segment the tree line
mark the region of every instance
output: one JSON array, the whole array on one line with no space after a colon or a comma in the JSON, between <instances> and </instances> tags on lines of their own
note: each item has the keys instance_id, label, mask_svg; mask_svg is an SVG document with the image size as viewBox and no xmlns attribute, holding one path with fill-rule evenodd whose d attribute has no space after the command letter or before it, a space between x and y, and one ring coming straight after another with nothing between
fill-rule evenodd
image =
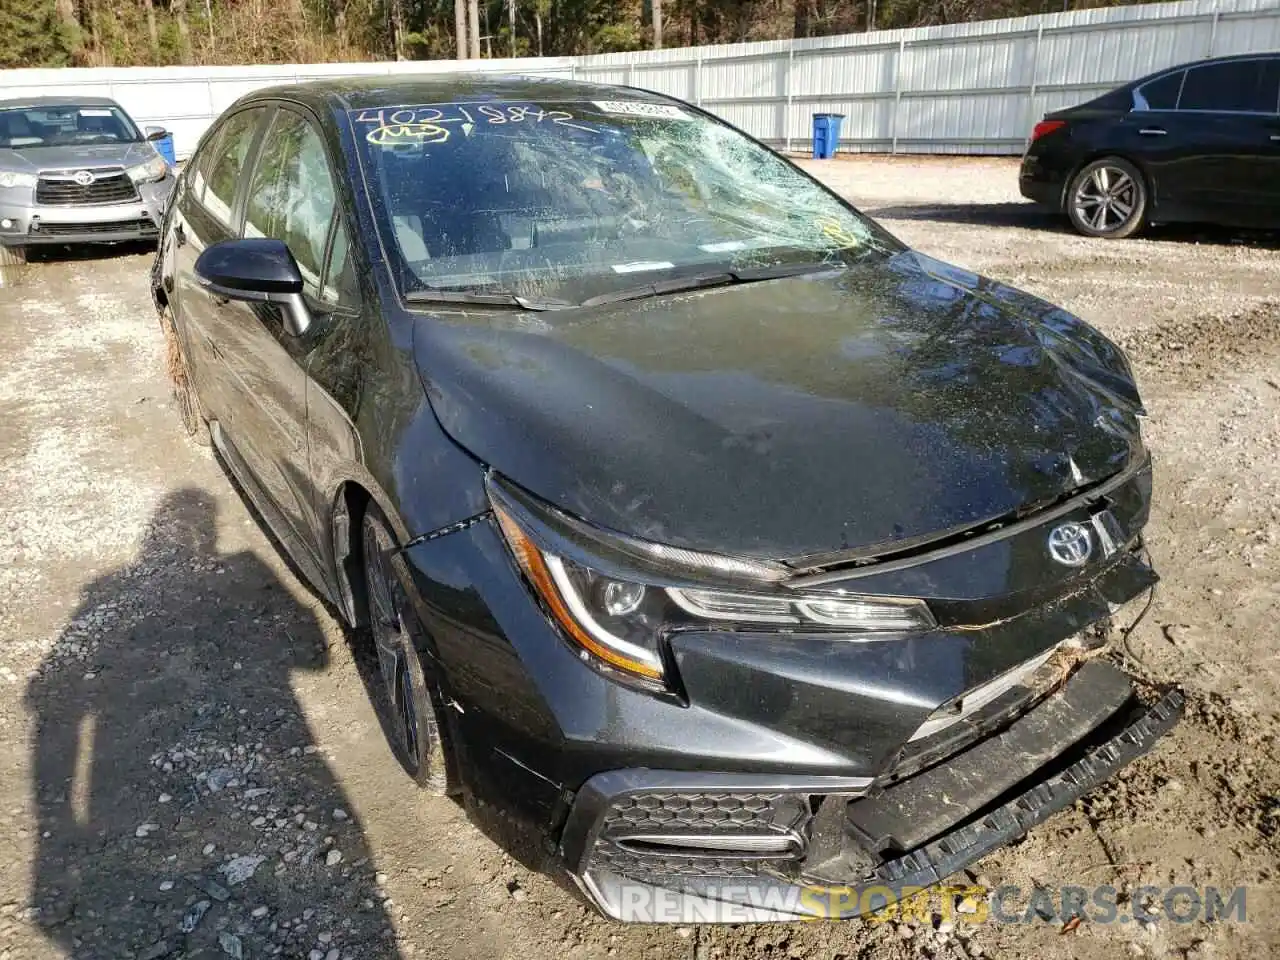
<instances>
[{"instance_id":1,"label":"tree line","mask_svg":"<svg viewBox=\"0 0 1280 960\"><path fill-rule=\"evenodd\" d=\"M577 55L647 48L807 37L1053 12L1074 7L1112 5L1126 0L0 0L0 67L109 66L326 62L365 60Z\"/></svg>"}]
</instances>

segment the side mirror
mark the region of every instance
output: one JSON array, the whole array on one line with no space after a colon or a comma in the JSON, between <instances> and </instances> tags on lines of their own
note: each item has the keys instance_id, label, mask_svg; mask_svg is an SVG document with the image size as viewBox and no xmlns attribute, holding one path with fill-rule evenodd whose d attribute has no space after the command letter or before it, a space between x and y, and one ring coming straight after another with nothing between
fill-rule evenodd
<instances>
[{"instance_id":1,"label":"side mirror","mask_svg":"<svg viewBox=\"0 0 1280 960\"><path fill-rule=\"evenodd\" d=\"M159 126L149 125L143 128L147 140L152 141L157 141L162 140L169 136L169 132L164 128Z\"/></svg>"},{"instance_id":2,"label":"side mirror","mask_svg":"<svg viewBox=\"0 0 1280 960\"><path fill-rule=\"evenodd\" d=\"M194 267L198 282L216 298L249 302L271 302L281 306L286 331L295 336L305 333L311 322L311 313L302 294L303 279L295 259L284 242L269 238L246 238L224 241L210 245L199 256Z\"/></svg>"}]
</instances>

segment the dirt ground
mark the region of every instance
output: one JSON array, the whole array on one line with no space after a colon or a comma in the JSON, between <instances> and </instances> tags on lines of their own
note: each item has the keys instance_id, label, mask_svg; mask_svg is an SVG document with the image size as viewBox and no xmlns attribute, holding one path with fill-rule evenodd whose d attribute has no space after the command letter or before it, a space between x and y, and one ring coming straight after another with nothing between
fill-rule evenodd
<instances>
[{"instance_id":1,"label":"dirt ground","mask_svg":"<svg viewBox=\"0 0 1280 960\"><path fill-rule=\"evenodd\" d=\"M1163 582L1152 610L1129 640L1136 670L1189 691L1188 717L1150 756L1016 845L978 863L969 881L1054 889L1063 884L1114 885L1124 899L1142 885L1247 886L1248 923L1036 923L860 922L693 928L624 927L602 920L551 882L510 860L468 822L454 802L420 796L391 759L342 630L285 567L211 456L184 439L164 381L161 341L146 287L149 250L67 255L0 271L0 871L0 960L130 957L489 958L788 958L1165 957L1222 960L1280 955L1280 628L1280 238L1209 230L1161 230L1140 241L1109 243L1078 238L1016 197L1016 166L1008 161L852 159L812 165L818 173L915 247L1066 305L1128 348L1151 412L1147 434L1159 471L1149 539Z\"/></svg>"}]
</instances>

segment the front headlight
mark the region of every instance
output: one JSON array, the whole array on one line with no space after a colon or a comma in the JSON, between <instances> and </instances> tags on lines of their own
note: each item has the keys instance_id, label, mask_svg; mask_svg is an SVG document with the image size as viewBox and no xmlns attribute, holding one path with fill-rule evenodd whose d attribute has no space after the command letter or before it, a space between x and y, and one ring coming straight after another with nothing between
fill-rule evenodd
<instances>
[{"instance_id":1,"label":"front headlight","mask_svg":"<svg viewBox=\"0 0 1280 960\"><path fill-rule=\"evenodd\" d=\"M163 180L168 173L168 166L164 158L158 154L153 158L143 163L127 169L127 174L134 183L143 183Z\"/></svg>"},{"instance_id":2,"label":"front headlight","mask_svg":"<svg viewBox=\"0 0 1280 960\"><path fill-rule=\"evenodd\" d=\"M790 592L781 581L791 573L781 564L738 559L651 544L608 531L591 528L491 475L488 486L491 504L505 540L531 587L568 639L578 647L583 657L651 683L661 683L666 673L666 640L674 633L691 630L744 630L835 635L841 639L856 640L930 630L937 624L922 600L853 595L842 592Z\"/></svg>"},{"instance_id":3,"label":"front headlight","mask_svg":"<svg viewBox=\"0 0 1280 960\"><path fill-rule=\"evenodd\" d=\"M26 187L31 188L35 187L37 179L34 174L12 171L0 171L0 188Z\"/></svg>"}]
</instances>

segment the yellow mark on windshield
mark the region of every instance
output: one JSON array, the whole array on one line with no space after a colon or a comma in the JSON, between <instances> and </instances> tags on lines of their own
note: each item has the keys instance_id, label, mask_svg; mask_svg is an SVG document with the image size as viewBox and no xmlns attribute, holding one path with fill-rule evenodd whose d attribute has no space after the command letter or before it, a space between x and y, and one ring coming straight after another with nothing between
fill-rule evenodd
<instances>
[{"instance_id":1,"label":"yellow mark on windshield","mask_svg":"<svg viewBox=\"0 0 1280 960\"><path fill-rule=\"evenodd\" d=\"M386 146L406 144L435 144L447 141L450 135L449 129L434 123L418 123L390 123L372 129L365 135L368 143L379 146Z\"/></svg>"},{"instance_id":2,"label":"yellow mark on windshield","mask_svg":"<svg viewBox=\"0 0 1280 960\"><path fill-rule=\"evenodd\" d=\"M814 224L823 236L833 241L841 247L848 247L860 245L861 240L843 224L833 218L825 217L815 219Z\"/></svg>"}]
</instances>

